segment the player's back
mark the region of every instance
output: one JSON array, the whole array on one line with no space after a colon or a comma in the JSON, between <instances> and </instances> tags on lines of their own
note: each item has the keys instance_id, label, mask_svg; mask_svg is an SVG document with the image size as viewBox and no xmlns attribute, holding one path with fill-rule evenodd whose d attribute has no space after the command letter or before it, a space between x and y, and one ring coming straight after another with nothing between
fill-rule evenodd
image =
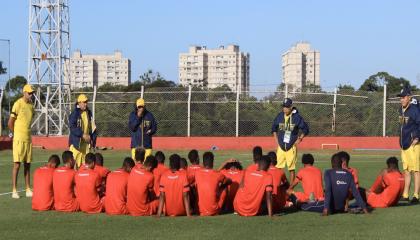
<instances>
[{"instance_id":1,"label":"player's back","mask_svg":"<svg viewBox=\"0 0 420 240\"><path fill-rule=\"evenodd\" d=\"M135 216L146 215L149 213L149 207L147 204L150 197L149 196L150 191L153 191L154 181L154 177L152 173L147 171L142 168L133 168L130 173L128 178L127 189L127 208L130 214Z\"/></svg>"},{"instance_id":2,"label":"player's back","mask_svg":"<svg viewBox=\"0 0 420 240\"><path fill-rule=\"evenodd\" d=\"M99 175L94 171L90 169L85 166L78 170L75 176L75 189L76 197L80 205L80 209L87 213L100 213L102 210L102 203L99 195L98 190L101 184L101 179Z\"/></svg>"},{"instance_id":3,"label":"player's back","mask_svg":"<svg viewBox=\"0 0 420 240\"><path fill-rule=\"evenodd\" d=\"M219 188L219 184L224 180L224 176L219 172L212 169L206 169L205 168L198 170L195 174L195 179L198 195L198 204L200 215L213 215L218 213L220 209L219 210L218 200Z\"/></svg>"},{"instance_id":4,"label":"player's back","mask_svg":"<svg viewBox=\"0 0 420 240\"><path fill-rule=\"evenodd\" d=\"M322 200L324 197L323 185L322 180L322 174L321 170L316 167L312 166L307 166L301 169L300 169L297 175L297 178L301 181L303 190L304 190L304 193L308 196L312 193L314 193L314 197L318 200Z\"/></svg>"},{"instance_id":5,"label":"player's back","mask_svg":"<svg viewBox=\"0 0 420 240\"><path fill-rule=\"evenodd\" d=\"M59 211L70 212L77 211L79 207L78 203L75 196L74 189L75 184L74 179L76 172L75 170L64 166L59 168L55 169L53 176L54 201L54 206L55 210Z\"/></svg>"},{"instance_id":6,"label":"player's back","mask_svg":"<svg viewBox=\"0 0 420 240\"><path fill-rule=\"evenodd\" d=\"M168 169L164 164L160 163L159 163L155 169L153 169L154 181L154 189L156 196L159 196L160 192L159 185L161 176L164 172L168 171Z\"/></svg>"},{"instance_id":7,"label":"player's back","mask_svg":"<svg viewBox=\"0 0 420 240\"><path fill-rule=\"evenodd\" d=\"M175 216L186 215L183 199L183 194L189 191L189 186L187 177L187 173L185 170L181 171L174 171L168 170L161 176L160 183L160 191L165 192L165 201L166 215L171 216Z\"/></svg>"},{"instance_id":8,"label":"player's back","mask_svg":"<svg viewBox=\"0 0 420 240\"><path fill-rule=\"evenodd\" d=\"M258 214L264 195L266 191L272 191L273 182L273 178L270 174L265 171L256 170L252 171L246 170L244 174L243 186L239 188L236 196L234 202L234 208L240 215L245 216L252 216Z\"/></svg>"},{"instance_id":9,"label":"player's back","mask_svg":"<svg viewBox=\"0 0 420 240\"><path fill-rule=\"evenodd\" d=\"M32 209L40 211L50 210L53 206L54 195L53 194L53 178L54 168L46 167L48 166L43 166L34 171L33 186Z\"/></svg>"},{"instance_id":10,"label":"player's back","mask_svg":"<svg viewBox=\"0 0 420 240\"><path fill-rule=\"evenodd\" d=\"M105 208L106 213L112 215L123 214L127 214L128 212L126 205L127 201L127 188L129 173L128 173L122 169L118 169L108 174L106 185L106 197L104 202Z\"/></svg>"}]
</instances>

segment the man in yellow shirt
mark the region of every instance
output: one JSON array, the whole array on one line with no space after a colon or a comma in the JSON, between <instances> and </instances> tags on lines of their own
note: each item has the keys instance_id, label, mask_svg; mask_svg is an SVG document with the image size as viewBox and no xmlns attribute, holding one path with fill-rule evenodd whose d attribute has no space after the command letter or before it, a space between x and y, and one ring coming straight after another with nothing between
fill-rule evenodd
<instances>
[{"instance_id":1,"label":"man in yellow shirt","mask_svg":"<svg viewBox=\"0 0 420 240\"><path fill-rule=\"evenodd\" d=\"M32 158L31 128L32 119L34 114L33 99L34 90L32 86L27 83L23 88L23 97L17 100L13 105L8 124L9 128L13 134L13 163L14 161L12 176L12 198L18 199L20 197L17 191L17 179L21 163L24 163L24 171L26 191L26 197L32 197L32 191L30 187L30 169Z\"/></svg>"},{"instance_id":2,"label":"man in yellow shirt","mask_svg":"<svg viewBox=\"0 0 420 240\"><path fill-rule=\"evenodd\" d=\"M84 162L86 154L89 153L91 148L95 147L96 139L96 128L92 118L92 112L87 108L88 100L87 95L80 94L77 99L74 111L70 114L69 119L70 134L69 135L69 149L73 154L74 159L76 160L76 165L78 169Z\"/></svg>"}]
</instances>

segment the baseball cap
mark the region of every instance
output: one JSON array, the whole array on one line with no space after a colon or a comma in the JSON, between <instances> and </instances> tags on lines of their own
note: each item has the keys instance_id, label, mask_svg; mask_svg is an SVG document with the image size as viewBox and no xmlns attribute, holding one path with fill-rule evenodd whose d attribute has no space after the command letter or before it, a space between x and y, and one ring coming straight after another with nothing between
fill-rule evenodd
<instances>
[{"instance_id":1,"label":"baseball cap","mask_svg":"<svg viewBox=\"0 0 420 240\"><path fill-rule=\"evenodd\" d=\"M77 99L77 101L78 103L83 102L89 101L88 100L88 99L86 95L84 94L80 94Z\"/></svg>"},{"instance_id":2,"label":"baseball cap","mask_svg":"<svg viewBox=\"0 0 420 240\"><path fill-rule=\"evenodd\" d=\"M398 97L400 97L411 96L411 91L408 87L404 87L397 96Z\"/></svg>"},{"instance_id":3,"label":"baseball cap","mask_svg":"<svg viewBox=\"0 0 420 240\"><path fill-rule=\"evenodd\" d=\"M290 108L292 106L293 102L290 98L285 98L283 101L282 107L285 107Z\"/></svg>"},{"instance_id":4,"label":"baseball cap","mask_svg":"<svg viewBox=\"0 0 420 240\"><path fill-rule=\"evenodd\" d=\"M136 105L137 107L141 106L144 107L145 106L145 102L143 98L139 98L138 100L137 98Z\"/></svg>"},{"instance_id":5,"label":"baseball cap","mask_svg":"<svg viewBox=\"0 0 420 240\"><path fill-rule=\"evenodd\" d=\"M35 91L33 87L31 86L33 85L27 84L25 86L24 84L23 91L24 92L31 93Z\"/></svg>"}]
</instances>

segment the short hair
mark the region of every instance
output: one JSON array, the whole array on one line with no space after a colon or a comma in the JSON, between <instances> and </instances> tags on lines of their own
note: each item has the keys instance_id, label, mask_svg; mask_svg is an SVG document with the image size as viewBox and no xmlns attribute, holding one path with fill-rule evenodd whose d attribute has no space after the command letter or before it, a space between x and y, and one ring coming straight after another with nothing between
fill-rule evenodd
<instances>
[{"instance_id":1,"label":"short hair","mask_svg":"<svg viewBox=\"0 0 420 240\"><path fill-rule=\"evenodd\" d=\"M70 160L74 159L73 153L70 151L67 150L62 153L62 158L63 164L67 164Z\"/></svg>"},{"instance_id":2,"label":"short hair","mask_svg":"<svg viewBox=\"0 0 420 240\"><path fill-rule=\"evenodd\" d=\"M50 156L48 162L48 163L55 164L55 166L59 166L60 164L60 159L58 155L54 154Z\"/></svg>"},{"instance_id":3,"label":"short hair","mask_svg":"<svg viewBox=\"0 0 420 240\"><path fill-rule=\"evenodd\" d=\"M171 170L179 170L180 168L180 156L177 154L172 154L169 158L169 166Z\"/></svg>"},{"instance_id":4,"label":"short hair","mask_svg":"<svg viewBox=\"0 0 420 240\"><path fill-rule=\"evenodd\" d=\"M386 163L389 169L390 168L398 169L398 159L395 157L391 157L387 159Z\"/></svg>"},{"instance_id":5,"label":"short hair","mask_svg":"<svg viewBox=\"0 0 420 240\"><path fill-rule=\"evenodd\" d=\"M208 168L213 168L214 160L214 156L212 152L205 152L203 155L203 166L207 167Z\"/></svg>"},{"instance_id":6,"label":"short hair","mask_svg":"<svg viewBox=\"0 0 420 240\"><path fill-rule=\"evenodd\" d=\"M227 170L232 168L233 167L239 170L242 170L243 168L240 162L229 162L231 163L227 163L224 168L225 169Z\"/></svg>"},{"instance_id":7,"label":"short hair","mask_svg":"<svg viewBox=\"0 0 420 240\"><path fill-rule=\"evenodd\" d=\"M180 158L180 168L182 168L183 169L188 167L188 163L186 159L184 158Z\"/></svg>"},{"instance_id":8,"label":"short hair","mask_svg":"<svg viewBox=\"0 0 420 240\"><path fill-rule=\"evenodd\" d=\"M162 151L158 151L155 153L155 157L158 163L162 163L162 165L165 161L165 156L163 152Z\"/></svg>"},{"instance_id":9,"label":"short hair","mask_svg":"<svg viewBox=\"0 0 420 240\"><path fill-rule=\"evenodd\" d=\"M301 161L303 165L304 164L308 164L313 165L314 163L314 158L312 154L303 154L302 157Z\"/></svg>"},{"instance_id":10,"label":"short hair","mask_svg":"<svg viewBox=\"0 0 420 240\"><path fill-rule=\"evenodd\" d=\"M335 153L337 154L333 154L331 158L331 164L333 168L341 168L342 166L342 159L339 153Z\"/></svg>"},{"instance_id":11,"label":"short hair","mask_svg":"<svg viewBox=\"0 0 420 240\"><path fill-rule=\"evenodd\" d=\"M151 169L152 170L156 168L158 163L157 162L156 158L152 155L151 155L147 157L146 158L144 161L143 165L146 167L150 167Z\"/></svg>"},{"instance_id":12,"label":"short hair","mask_svg":"<svg viewBox=\"0 0 420 240\"><path fill-rule=\"evenodd\" d=\"M141 147L139 147L135 149L135 161L138 162L142 163L144 162L145 154L145 149Z\"/></svg>"},{"instance_id":13,"label":"short hair","mask_svg":"<svg viewBox=\"0 0 420 240\"><path fill-rule=\"evenodd\" d=\"M95 153L95 160L96 158L95 163L98 165L103 166L104 159L102 154L100 153Z\"/></svg>"},{"instance_id":14,"label":"short hair","mask_svg":"<svg viewBox=\"0 0 420 240\"><path fill-rule=\"evenodd\" d=\"M87 164L91 164L96 162L96 159L95 154L91 153L87 153L89 154L86 154L85 159L85 163Z\"/></svg>"},{"instance_id":15,"label":"short hair","mask_svg":"<svg viewBox=\"0 0 420 240\"><path fill-rule=\"evenodd\" d=\"M262 170L266 171L269 167L271 160L269 156L267 155L263 155L265 156L262 156L258 162L259 169Z\"/></svg>"},{"instance_id":16,"label":"short hair","mask_svg":"<svg viewBox=\"0 0 420 240\"><path fill-rule=\"evenodd\" d=\"M188 154L188 158L191 164L199 164L199 155L197 150L196 149L192 149Z\"/></svg>"},{"instance_id":17,"label":"short hair","mask_svg":"<svg viewBox=\"0 0 420 240\"><path fill-rule=\"evenodd\" d=\"M122 167L128 169L129 169L133 168L135 164L133 159L130 157L126 157L123 161Z\"/></svg>"},{"instance_id":18,"label":"short hair","mask_svg":"<svg viewBox=\"0 0 420 240\"><path fill-rule=\"evenodd\" d=\"M271 151L267 154L270 158L271 164L273 165L277 165L277 154L273 151Z\"/></svg>"},{"instance_id":19,"label":"short hair","mask_svg":"<svg viewBox=\"0 0 420 240\"><path fill-rule=\"evenodd\" d=\"M262 149L260 146L255 146L253 149L253 161L256 163L260 160L263 154Z\"/></svg>"},{"instance_id":20,"label":"short hair","mask_svg":"<svg viewBox=\"0 0 420 240\"><path fill-rule=\"evenodd\" d=\"M350 160L350 156L347 152L343 151L341 151L337 153L341 159L341 160L346 162L346 164L348 164Z\"/></svg>"}]
</instances>

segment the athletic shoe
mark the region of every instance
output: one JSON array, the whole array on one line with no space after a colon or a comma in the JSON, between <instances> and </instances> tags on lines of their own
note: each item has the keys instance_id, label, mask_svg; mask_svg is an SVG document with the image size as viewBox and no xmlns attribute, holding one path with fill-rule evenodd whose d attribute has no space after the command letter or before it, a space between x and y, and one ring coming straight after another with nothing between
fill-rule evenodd
<instances>
[{"instance_id":1,"label":"athletic shoe","mask_svg":"<svg viewBox=\"0 0 420 240\"><path fill-rule=\"evenodd\" d=\"M20 197L18 193L19 192L14 191L13 193L12 191L12 198L15 199L19 199Z\"/></svg>"},{"instance_id":2,"label":"athletic shoe","mask_svg":"<svg viewBox=\"0 0 420 240\"><path fill-rule=\"evenodd\" d=\"M419 203L419 199L415 197L413 197L410 202L410 204L418 204Z\"/></svg>"},{"instance_id":3,"label":"athletic shoe","mask_svg":"<svg viewBox=\"0 0 420 240\"><path fill-rule=\"evenodd\" d=\"M408 197L404 198L406 197L402 197L401 196L400 201L404 201L409 202L410 201Z\"/></svg>"},{"instance_id":4,"label":"athletic shoe","mask_svg":"<svg viewBox=\"0 0 420 240\"><path fill-rule=\"evenodd\" d=\"M30 198L31 197L33 196L33 193L31 189L27 189L26 192L26 197Z\"/></svg>"}]
</instances>

